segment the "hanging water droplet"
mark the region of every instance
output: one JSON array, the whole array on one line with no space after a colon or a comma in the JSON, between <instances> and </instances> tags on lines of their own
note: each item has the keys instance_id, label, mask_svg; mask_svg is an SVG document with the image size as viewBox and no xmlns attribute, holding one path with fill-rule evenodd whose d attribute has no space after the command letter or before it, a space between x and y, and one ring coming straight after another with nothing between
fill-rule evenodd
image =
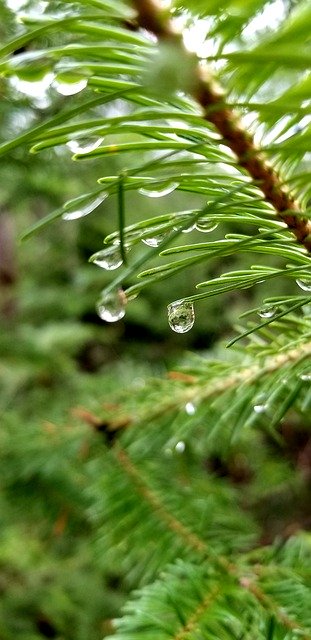
<instances>
[{"instance_id":1,"label":"hanging water droplet","mask_svg":"<svg viewBox=\"0 0 311 640\"><path fill-rule=\"evenodd\" d=\"M217 222L216 222L212 219L205 216L204 216L198 220L195 225L195 227L197 231L205 233L209 233L213 231L217 228L218 224Z\"/></svg>"},{"instance_id":2,"label":"hanging water droplet","mask_svg":"<svg viewBox=\"0 0 311 640\"><path fill-rule=\"evenodd\" d=\"M72 81L71 83L68 79L66 82L61 80L55 79L52 84L56 91L60 94L64 96L68 96L76 94L80 92L87 87L87 79L81 79L77 81Z\"/></svg>"},{"instance_id":3,"label":"hanging water droplet","mask_svg":"<svg viewBox=\"0 0 311 640\"><path fill-rule=\"evenodd\" d=\"M303 373L299 375L301 376L299 376L302 381L311 381L311 372L305 372Z\"/></svg>"},{"instance_id":4,"label":"hanging water droplet","mask_svg":"<svg viewBox=\"0 0 311 640\"><path fill-rule=\"evenodd\" d=\"M258 311L258 315L262 318L266 318L267 319L271 318L276 315L277 311L277 308L272 305L266 304Z\"/></svg>"},{"instance_id":5,"label":"hanging water droplet","mask_svg":"<svg viewBox=\"0 0 311 640\"><path fill-rule=\"evenodd\" d=\"M149 187L143 187L139 189L139 194L152 198L159 198L168 195L178 188L179 183L175 182L166 183L165 184L161 183L157 186L154 185Z\"/></svg>"},{"instance_id":6,"label":"hanging water droplet","mask_svg":"<svg viewBox=\"0 0 311 640\"><path fill-rule=\"evenodd\" d=\"M96 310L98 314L101 319L107 322L115 322L121 319L125 316L125 305L127 301L124 293L122 289L112 292L107 293L103 292L102 293L96 304Z\"/></svg>"},{"instance_id":7,"label":"hanging water droplet","mask_svg":"<svg viewBox=\"0 0 311 640\"><path fill-rule=\"evenodd\" d=\"M296 282L299 287L303 290L307 292L311 292L311 275L310 277L306 277L302 279L297 279Z\"/></svg>"},{"instance_id":8,"label":"hanging water droplet","mask_svg":"<svg viewBox=\"0 0 311 640\"><path fill-rule=\"evenodd\" d=\"M152 237L143 238L142 241L145 244L151 247L158 247L169 234L169 232L163 232L165 233L160 233L155 235Z\"/></svg>"},{"instance_id":9,"label":"hanging water droplet","mask_svg":"<svg viewBox=\"0 0 311 640\"><path fill-rule=\"evenodd\" d=\"M90 257L90 262L92 262L98 266L106 270L114 270L121 266L123 261L121 255L119 247L114 245L107 248L96 253Z\"/></svg>"},{"instance_id":10,"label":"hanging water droplet","mask_svg":"<svg viewBox=\"0 0 311 640\"><path fill-rule=\"evenodd\" d=\"M185 446L186 446L184 441L180 441L176 443L175 447L175 451L178 453L183 453L185 450Z\"/></svg>"},{"instance_id":11,"label":"hanging water droplet","mask_svg":"<svg viewBox=\"0 0 311 640\"><path fill-rule=\"evenodd\" d=\"M196 411L196 406L191 402L187 402L185 406L185 410L188 415L194 415Z\"/></svg>"},{"instance_id":12,"label":"hanging water droplet","mask_svg":"<svg viewBox=\"0 0 311 640\"><path fill-rule=\"evenodd\" d=\"M193 327L195 319L194 306L192 302L182 301L184 300L178 300L168 305L168 321L170 326L172 330L178 333L184 333L188 331Z\"/></svg>"},{"instance_id":13,"label":"hanging water droplet","mask_svg":"<svg viewBox=\"0 0 311 640\"><path fill-rule=\"evenodd\" d=\"M100 146L103 141L103 138L91 137L87 138L82 138L75 140L71 140L66 143L67 147L74 153L86 154L96 149Z\"/></svg>"},{"instance_id":14,"label":"hanging water droplet","mask_svg":"<svg viewBox=\"0 0 311 640\"><path fill-rule=\"evenodd\" d=\"M71 220L78 219L87 215L93 211L107 198L109 194L103 191L99 196L88 199L81 197L75 199L67 202L64 206L65 211L62 216L62 220Z\"/></svg>"}]
</instances>

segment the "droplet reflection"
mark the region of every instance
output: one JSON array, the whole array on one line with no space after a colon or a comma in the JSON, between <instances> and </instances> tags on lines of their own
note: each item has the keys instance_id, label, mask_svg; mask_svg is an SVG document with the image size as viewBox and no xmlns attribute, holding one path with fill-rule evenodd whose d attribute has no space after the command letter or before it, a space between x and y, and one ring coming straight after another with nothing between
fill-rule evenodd
<instances>
[{"instance_id":1,"label":"droplet reflection","mask_svg":"<svg viewBox=\"0 0 311 640\"><path fill-rule=\"evenodd\" d=\"M198 220L195 225L196 230L203 233L209 233L213 231L217 228L218 224L218 223L211 219L207 217L204 216Z\"/></svg>"},{"instance_id":2,"label":"droplet reflection","mask_svg":"<svg viewBox=\"0 0 311 640\"><path fill-rule=\"evenodd\" d=\"M121 266L123 261L121 255L119 247L115 245L113 245L92 255L89 262L92 262L98 266L106 270L114 270Z\"/></svg>"},{"instance_id":3,"label":"droplet reflection","mask_svg":"<svg viewBox=\"0 0 311 640\"><path fill-rule=\"evenodd\" d=\"M258 311L258 315L262 318L267 319L271 318L275 316L277 312L277 308L271 305L267 304L266 304Z\"/></svg>"},{"instance_id":4,"label":"droplet reflection","mask_svg":"<svg viewBox=\"0 0 311 640\"><path fill-rule=\"evenodd\" d=\"M107 192L102 192L99 196L93 197L89 199L83 198L77 198L71 201L67 202L64 206L65 211L62 216L62 220L71 220L78 219L87 215L96 209L108 196Z\"/></svg>"},{"instance_id":5,"label":"droplet reflection","mask_svg":"<svg viewBox=\"0 0 311 640\"><path fill-rule=\"evenodd\" d=\"M152 198L159 198L168 195L178 188L179 184L180 183L175 182L167 183L164 185L160 183L158 187L154 185L149 187L143 187L139 189L139 194Z\"/></svg>"},{"instance_id":6,"label":"droplet reflection","mask_svg":"<svg viewBox=\"0 0 311 640\"><path fill-rule=\"evenodd\" d=\"M103 138L98 138L90 137L88 138L82 138L75 140L71 140L66 143L68 148L74 153L86 154L96 149L100 146L103 141Z\"/></svg>"},{"instance_id":7,"label":"droplet reflection","mask_svg":"<svg viewBox=\"0 0 311 640\"><path fill-rule=\"evenodd\" d=\"M309 292L311 292L311 276L306 278L296 280L297 285L304 291Z\"/></svg>"},{"instance_id":8,"label":"droplet reflection","mask_svg":"<svg viewBox=\"0 0 311 640\"><path fill-rule=\"evenodd\" d=\"M172 330L178 333L185 333L189 331L194 325L195 317L194 307L193 303L188 301L178 300L168 305L168 321L170 326Z\"/></svg>"},{"instance_id":9,"label":"droplet reflection","mask_svg":"<svg viewBox=\"0 0 311 640\"><path fill-rule=\"evenodd\" d=\"M101 319L105 321L110 323L115 322L121 319L125 316L125 305L127 301L124 293L122 289L112 292L106 293L102 293L96 304L96 309L98 314Z\"/></svg>"}]
</instances>

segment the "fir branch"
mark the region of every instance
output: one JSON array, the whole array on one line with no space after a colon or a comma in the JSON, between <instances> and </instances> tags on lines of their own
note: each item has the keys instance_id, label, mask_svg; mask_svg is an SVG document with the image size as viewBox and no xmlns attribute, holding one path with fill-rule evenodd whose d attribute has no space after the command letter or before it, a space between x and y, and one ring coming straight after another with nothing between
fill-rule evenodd
<instances>
[{"instance_id":1,"label":"fir branch","mask_svg":"<svg viewBox=\"0 0 311 640\"><path fill-rule=\"evenodd\" d=\"M290 364L294 364L311 356L311 342L310 339L307 343L300 344L289 350L269 356L264 361L259 362L257 357L255 364L249 366L243 367L237 372L233 362L234 372L230 374L228 368L228 363L225 363L217 380L217 374L212 376L210 383L204 377L200 380L193 378L194 384L176 394L173 398L159 406L152 412L149 407L138 419L135 424L144 424L160 418L169 413L176 411L185 406L186 403L196 401L205 401L216 396L216 397L228 391L241 388L243 384L250 386L261 380L265 376L274 373Z\"/></svg>"},{"instance_id":2,"label":"fir branch","mask_svg":"<svg viewBox=\"0 0 311 640\"><path fill-rule=\"evenodd\" d=\"M197 627L201 617L206 613L206 609L216 600L221 590L219 585L212 588L198 605L196 609L189 618L184 625L178 632L174 637L174 640L184 640L191 634L195 633Z\"/></svg>"},{"instance_id":3,"label":"fir branch","mask_svg":"<svg viewBox=\"0 0 311 640\"><path fill-rule=\"evenodd\" d=\"M240 585L249 591L253 595L263 608L272 613L281 624L290 631L298 631L300 637L304 640L311 640L311 635L300 625L298 621L292 620L276 602L270 596L265 593L249 578L241 578Z\"/></svg>"},{"instance_id":4,"label":"fir branch","mask_svg":"<svg viewBox=\"0 0 311 640\"><path fill-rule=\"evenodd\" d=\"M244 129L239 117L225 102L223 90L218 86L210 75L197 64L195 81L192 90L192 94L196 99L203 109L205 119L214 125L217 131L221 134L223 141L236 155L239 166L247 171L252 178L256 181L268 202L273 205L279 219L283 221L293 233L298 241L311 253L311 221L304 217L299 217L300 208L297 202L284 187L284 182L265 157L262 151L256 146L252 135ZM168 41L180 48L184 57L190 57L183 46L182 39L175 31L165 12L161 9L156 0L133 0L133 4L137 11L137 22L139 26L153 33L161 41Z\"/></svg>"},{"instance_id":5,"label":"fir branch","mask_svg":"<svg viewBox=\"0 0 311 640\"><path fill-rule=\"evenodd\" d=\"M134 464L125 450L116 445L115 452L118 461L134 483L140 494L147 502L165 524L185 542L188 548L192 548L195 552L200 554L202 560L211 559L215 568L233 579L236 584L250 593L262 608L272 613L281 624L290 631L299 630L303 640L311 640L311 637L301 625L290 617L279 605L277 601L270 595L266 594L255 581L257 576L247 577L241 577L241 569L238 565L217 553L200 538L169 512L155 493L147 485L138 467ZM197 627L200 617L204 615L208 606L215 601L221 591L218 582L217 586L202 599L187 621L183 622L183 628L174 636L174 640L183 640L187 635L191 635Z\"/></svg>"},{"instance_id":6,"label":"fir branch","mask_svg":"<svg viewBox=\"0 0 311 640\"><path fill-rule=\"evenodd\" d=\"M125 450L118 448L116 454L118 460L124 470L134 483L139 492L166 525L181 538L191 548L198 552L207 554L207 544L186 527L164 507L157 495L149 488L143 480L140 472L131 461ZM222 560L226 563L225 559Z\"/></svg>"}]
</instances>

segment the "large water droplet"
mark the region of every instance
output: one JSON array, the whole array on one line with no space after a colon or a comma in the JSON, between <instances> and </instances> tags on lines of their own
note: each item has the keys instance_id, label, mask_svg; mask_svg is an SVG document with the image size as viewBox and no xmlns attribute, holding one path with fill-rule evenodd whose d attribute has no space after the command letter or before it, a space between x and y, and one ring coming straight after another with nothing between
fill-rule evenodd
<instances>
[{"instance_id":1,"label":"large water droplet","mask_svg":"<svg viewBox=\"0 0 311 640\"><path fill-rule=\"evenodd\" d=\"M87 215L93 211L110 195L104 192L99 195L88 200L82 197L74 199L74 200L67 202L64 206L65 211L62 216L62 219L67 220L71 220L78 219Z\"/></svg>"},{"instance_id":2,"label":"large water droplet","mask_svg":"<svg viewBox=\"0 0 311 640\"><path fill-rule=\"evenodd\" d=\"M169 324L173 331L180 333L184 333L188 331L193 327L195 319L194 306L192 302L182 301L184 300L178 300L168 305L168 320Z\"/></svg>"},{"instance_id":3,"label":"large water droplet","mask_svg":"<svg viewBox=\"0 0 311 640\"><path fill-rule=\"evenodd\" d=\"M112 292L106 293L102 293L96 304L96 310L98 314L101 319L107 322L115 322L121 319L125 316L125 305L127 301L124 293L122 289Z\"/></svg>"},{"instance_id":4,"label":"large water droplet","mask_svg":"<svg viewBox=\"0 0 311 640\"><path fill-rule=\"evenodd\" d=\"M74 153L86 154L94 150L100 146L103 141L103 138L88 137L90 138L82 138L75 140L71 140L66 143L68 148Z\"/></svg>"},{"instance_id":5,"label":"large water droplet","mask_svg":"<svg viewBox=\"0 0 311 640\"><path fill-rule=\"evenodd\" d=\"M106 270L114 270L121 266L123 261L121 255L119 247L115 245L113 245L92 255L89 262L92 262L98 266Z\"/></svg>"},{"instance_id":6,"label":"large water droplet","mask_svg":"<svg viewBox=\"0 0 311 640\"><path fill-rule=\"evenodd\" d=\"M267 304L266 304L258 311L258 315L262 318L268 319L273 317L275 316L277 312L277 308L271 305Z\"/></svg>"},{"instance_id":7,"label":"large water droplet","mask_svg":"<svg viewBox=\"0 0 311 640\"><path fill-rule=\"evenodd\" d=\"M205 216L204 216L198 220L195 225L196 230L205 233L209 233L213 231L217 228L218 224L218 223L211 219Z\"/></svg>"},{"instance_id":8,"label":"large water droplet","mask_svg":"<svg viewBox=\"0 0 311 640\"><path fill-rule=\"evenodd\" d=\"M172 182L170 183L162 183L157 186L143 187L139 189L139 193L145 196L152 198L159 198L168 195L174 191L180 184L176 182Z\"/></svg>"},{"instance_id":9,"label":"large water droplet","mask_svg":"<svg viewBox=\"0 0 311 640\"><path fill-rule=\"evenodd\" d=\"M311 275L310 277L306 277L302 279L297 279L296 282L299 287L303 290L307 292L311 292Z\"/></svg>"},{"instance_id":10,"label":"large water droplet","mask_svg":"<svg viewBox=\"0 0 311 640\"><path fill-rule=\"evenodd\" d=\"M81 79L77 81L71 82L68 81L66 82L55 79L52 84L56 91L60 94L64 96L68 96L76 94L80 92L87 87L87 79Z\"/></svg>"},{"instance_id":11,"label":"large water droplet","mask_svg":"<svg viewBox=\"0 0 311 640\"><path fill-rule=\"evenodd\" d=\"M185 410L188 415L194 415L196 411L196 406L191 402L187 402L185 406Z\"/></svg>"},{"instance_id":12,"label":"large water droplet","mask_svg":"<svg viewBox=\"0 0 311 640\"><path fill-rule=\"evenodd\" d=\"M142 241L145 244L151 247L158 247L169 234L169 232L163 232L165 233L160 233L155 235L152 237L143 238Z\"/></svg>"}]
</instances>

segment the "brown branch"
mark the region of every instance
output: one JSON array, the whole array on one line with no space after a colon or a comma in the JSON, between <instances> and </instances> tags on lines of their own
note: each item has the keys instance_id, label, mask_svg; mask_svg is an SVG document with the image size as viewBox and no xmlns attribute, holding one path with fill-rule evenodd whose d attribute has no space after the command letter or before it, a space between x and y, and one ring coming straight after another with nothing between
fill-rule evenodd
<instances>
[{"instance_id":1,"label":"brown branch","mask_svg":"<svg viewBox=\"0 0 311 640\"><path fill-rule=\"evenodd\" d=\"M258 184L266 199L274 208L279 219L283 221L296 237L297 241L301 244L311 253L311 221L301 216L300 206L283 185L280 176L267 160L261 150L256 146L252 135L244 129L238 115L224 103L224 93L214 86L214 82L204 77L204 70L197 64L197 75L192 94L204 110L204 118L213 124L222 137L225 144L235 153L239 166L246 170L249 174ZM185 56L190 56L183 46L181 35L176 34L168 17L156 0L133 0L133 4L137 11L137 22L139 26L156 35L159 40L172 41L182 47Z\"/></svg>"}]
</instances>

